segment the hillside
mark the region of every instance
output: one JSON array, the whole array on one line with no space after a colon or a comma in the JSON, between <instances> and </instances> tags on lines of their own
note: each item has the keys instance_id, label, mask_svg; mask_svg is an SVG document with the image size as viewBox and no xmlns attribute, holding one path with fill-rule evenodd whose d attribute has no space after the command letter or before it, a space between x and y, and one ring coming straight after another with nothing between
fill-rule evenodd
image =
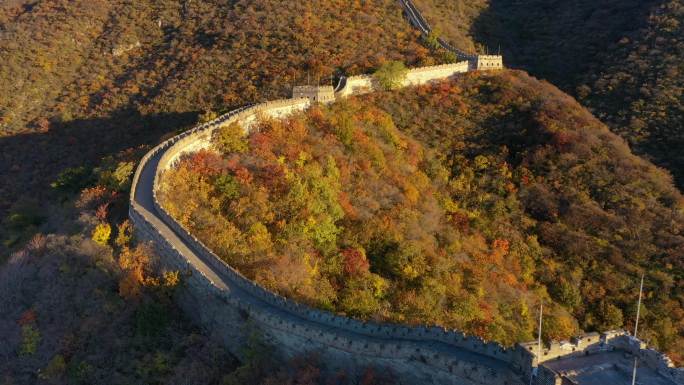
<instances>
[{"instance_id":1,"label":"hillside","mask_svg":"<svg viewBox=\"0 0 684 385\"><path fill-rule=\"evenodd\" d=\"M684 227L682 198L666 172L631 154L626 144L566 94L519 71L510 71L497 75L468 74L452 83L351 98L343 104L315 108L286 122L265 122L262 134L245 139L229 133L223 139L224 150L244 150L237 158L204 153L186 160L175 176L176 214L251 278L298 300L359 318L446 325L508 344L533 338L536 307L541 299L548 309L543 338L560 338L585 330L633 326L638 275L647 271L645 306L642 310L643 338L669 354L681 366L684 361ZM245 346L241 361L185 314L177 300L184 282L183 272L159 272L155 252L134 238L128 216L130 180L141 155L163 139L238 106L288 96L294 84L335 82L340 75L369 73L390 59L414 66L445 62L450 56L430 49L406 21L396 0L340 1L214 0L0 0L0 350L0 384L396 384L392 372L370 368L358 379L339 372L333 380L315 355L285 360L257 336ZM682 0L616 1L459 1L415 0L442 32L465 51L501 48L509 64L551 81L576 98L640 154L669 169L684 187L682 148Z\"/></svg>"},{"instance_id":2,"label":"hillside","mask_svg":"<svg viewBox=\"0 0 684 385\"><path fill-rule=\"evenodd\" d=\"M50 235L37 238L8 264L0 267L0 291L14 294L0 296L0 357L3 363L0 369L0 381L4 384L84 384L141 384L234 385L331 384L322 371L325 365L312 356L284 360L272 354L272 347L257 338L244 348L247 357L241 362L216 341L191 323L171 298L177 287L155 282L147 275L149 267L144 268L146 282L134 298L120 289L128 274L120 254L79 236L69 237ZM339 378L336 384L388 385L395 383L387 373L377 373L369 369L363 378ZM136 249L130 255L136 263L150 250Z\"/></svg>"},{"instance_id":3,"label":"hillside","mask_svg":"<svg viewBox=\"0 0 684 385\"><path fill-rule=\"evenodd\" d=\"M329 1L296 2L283 9L281 1L204 1L164 0L120 1L13 0L0 2L0 177L0 329L0 384L120 384L125 383L246 384L329 383L315 357L299 357L285 362L271 354L272 348L258 341L246 347L246 359L239 361L185 318L162 278L154 274L156 255L133 241L124 249L118 239L131 230L124 225L128 206L127 190L133 168L148 146L215 113L243 104L289 95L291 85L314 81L329 82L331 74L366 72L387 58L429 64L442 59L419 44L416 33L401 19L401 10L391 1L378 0L361 2ZM362 379L342 378L336 383L383 384L389 374L368 372Z\"/></svg>"},{"instance_id":4,"label":"hillside","mask_svg":"<svg viewBox=\"0 0 684 385\"><path fill-rule=\"evenodd\" d=\"M310 110L284 122L266 121L246 139L237 125L228 126L214 139L218 153L203 151L187 158L165 176L160 198L168 211L232 265L265 286L315 306L366 319L441 324L508 344L533 338L535 304L543 298L549 305L545 338L566 338L581 329L604 330L630 325L634 318L635 288L639 272L648 268L648 289L643 336L677 360L682 360L682 302L684 201L667 174L630 153L625 143L565 94L520 72L506 72L496 75L470 74L452 83L373 94Z\"/></svg>"},{"instance_id":5,"label":"hillside","mask_svg":"<svg viewBox=\"0 0 684 385\"><path fill-rule=\"evenodd\" d=\"M38 233L0 265L0 383L17 385L54 384L142 384L235 385L330 384L331 376L325 373L326 363L311 355L286 358L276 354L270 342L256 334L237 350L229 350L210 334L199 328L179 304L183 301L187 276L184 271L159 271L160 259L149 244L136 239L131 222L127 221L129 175L114 171L125 169L140 155L125 153L109 160L114 169L102 167L84 188L59 207L40 214L45 216L42 230L51 234ZM378 385L395 383L390 372L362 368L362 377L338 373L335 384ZM243 352L239 359L234 355Z\"/></svg>"},{"instance_id":6,"label":"hillside","mask_svg":"<svg viewBox=\"0 0 684 385\"><path fill-rule=\"evenodd\" d=\"M681 123L684 119L684 102L681 96L684 83L681 59L684 55L684 4L681 0L625 1L537 1L515 2L494 0L477 2L454 0L445 2L429 0L415 0L416 5L443 36L462 48L476 46L494 52L500 48L509 66L525 69L535 76L546 79L578 98L617 133L627 140L637 153L645 155L672 172L680 189L684 187L684 161L678 149L682 146L684 135Z\"/></svg>"},{"instance_id":7,"label":"hillside","mask_svg":"<svg viewBox=\"0 0 684 385\"><path fill-rule=\"evenodd\" d=\"M485 53L486 47L481 46L472 29L472 25L487 9L489 5L489 1L483 0L459 1L421 0L413 0L413 2L428 22L433 29L434 34L443 38L457 48L469 53Z\"/></svg>"},{"instance_id":8,"label":"hillside","mask_svg":"<svg viewBox=\"0 0 684 385\"><path fill-rule=\"evenodd\" d=\"M80 1L47 0L39 2L4 3L0 10L0 60L0 148L0 176L11 183L0 183L0 217L7 219L2 223L0 253L27 240L22 234L32 223L10 221L11 213L26 217L33 211L39 211L48 198L54 199L49 186L66 168L83 166L90 169L105 157L126 149L157 142L162 135L172 133L195 122L199 114L218 112L240 105L289 95L291 85L315 81L330 82L332 74L366 72L385 60L396 59L418 64L428 64L441 59L419 44L416 32L402 19L400 8L391 0L359 2L333 1L296 2L286 8L274 0L210 1L153 0L137 1ZM373 44L357 44L361 40Z\"/></svg>"}]
</instances>

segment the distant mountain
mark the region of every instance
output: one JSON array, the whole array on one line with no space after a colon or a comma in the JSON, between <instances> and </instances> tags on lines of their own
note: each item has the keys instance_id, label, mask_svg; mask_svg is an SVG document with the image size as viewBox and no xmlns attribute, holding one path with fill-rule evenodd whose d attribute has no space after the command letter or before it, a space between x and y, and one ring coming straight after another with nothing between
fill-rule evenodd
<instances>
[{"instance_id":1,"label":"distant mountain","mask_svg":"<svg viewBox=\"0 0 684 385\"><path fill-rule=\"evenodd\" d=\"M414 0L428 20L440 30L444 36L463 48L474 47L491 52L501 49L509 66L525 69L534 75L548 80L577 97L616 132L629 141L637 153L644 155L672 172L680 189L684 188L684 159L680 150L684 144L684 100L682 96L684 77L682 62L684 55L684 2L680 0L583 0L573 1L551 0L513 1L506 0L472 1L452 0L446 1Z\"/></svg>"}]
</instances>

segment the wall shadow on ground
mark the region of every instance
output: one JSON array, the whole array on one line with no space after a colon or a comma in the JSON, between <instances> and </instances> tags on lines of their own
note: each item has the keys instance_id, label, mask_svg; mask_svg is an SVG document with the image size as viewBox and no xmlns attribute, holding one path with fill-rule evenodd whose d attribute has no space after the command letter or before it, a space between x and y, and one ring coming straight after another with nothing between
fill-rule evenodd
<instances>
[{"instance_id":1,"label":"wall shadow on ground","mask_svg":"<svg viewBox=\"0 0 684 385\"><path fill-rule=\"evenodd\" d=\"M51 122L48 132L36 132L0 137L0 187L0 220L5 217L12 205L23 201L34 202L39 205L47 200L55 199L55 193L50 185L61 171L69 167L96 166L104 156L115 154L123 150L140 146L156 144L164 134L175 132L196 122L198 112L172 113L141 115L136 110L121 110L106 118L80 119L67 122ZM1 227L0 236L4 235Z\"/></svg>"}]
</instances>

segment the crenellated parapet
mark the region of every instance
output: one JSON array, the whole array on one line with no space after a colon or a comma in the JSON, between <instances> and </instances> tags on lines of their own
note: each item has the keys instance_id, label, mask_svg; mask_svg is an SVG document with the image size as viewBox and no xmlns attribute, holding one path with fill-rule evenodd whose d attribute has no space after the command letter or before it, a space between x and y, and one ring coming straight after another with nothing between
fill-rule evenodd
<instances>
[{"instance_id":1,"label":"crenellated parapet","mask_svg":"<svg viewBox=\"0 0 684 385\"><path fill-rule=\"evenodd\" d=\"M470 71L470 64L466 61L462 61L457 63L451 63L413 68L409 69L401 85L403 87L416 86L436 81L441 81L455 77L457 75ZM344 98L351 95L359 95L375 91L378 91L382 89L373 75L355 75L357 76L342 77L333 91L335 99ZM306 90L307 97L312 100L317 101L312 95L319 94L323 88L329 93L332 87L296 86L292 91L292 97L301 96L305 94L302 90ZM326 99L327 103L331 99Z\"/></svg>"},{"instance_id":2,"label":"crenellated parapet","mask_svg":"<svg viewBox=\"0 0 684 385\"><path fill-rule=\"evenodd\" d=\"M612 330L601 333L592 332L575 337L567 341L552 341L547 345L543 345L540 353L537 341L526 342L517 344L515 353L516 359L523 367L524 376L528 379L532 374L533 369L538 368L533 384L560 384L565 371L557 369L573 367L570 373L580 372L584 358L588 356L594 356L591 365L601 365L605 367L615 367L622 371L631 373L632 368L614 361L615 353L620 353L619 357L625 354L638 359L639 366L646 366L657 376L669 380L668 384L684 384L684 368L675 368L669 357L659 351L648 348L646 343L629 335L625 330Z\"/></svg>"},{"instance_id":3,"label":"crenellated parapet","mask_svg":"<svg viewBox=\"0 0 684 385\"><path fill-rule=\"evenodd\" d=\"M293 87L292 96L294 98L306 98L311 100L315 102L326 103L335 101L335 91L332 86L312 86L308 85L306 86L297 86Z\"/></svg>"}]
</instances>

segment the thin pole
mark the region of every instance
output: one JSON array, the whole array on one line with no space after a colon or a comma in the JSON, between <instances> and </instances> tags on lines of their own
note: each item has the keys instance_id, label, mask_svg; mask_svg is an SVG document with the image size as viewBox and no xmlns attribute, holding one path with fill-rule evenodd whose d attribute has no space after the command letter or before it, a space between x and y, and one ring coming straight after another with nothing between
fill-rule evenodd
<instances>
[{"instance_id":1,"label":"thin pole","mask_svg":"<svg viewBox=\"0 0 684 385\"><path fill-rule=\"evenodd\" d=\"M637 359L635 356L634 361L633 374L632 381L631 385L636 385L636 381L637 365Z\"/></svg>"},{"instance_id":2,"label":"thin pole","mask_svg":"<svg viewBox=\"0 0 684 385\"><path fill-rule=\"evenodd\" d=\"M543 307L543 303L544 302L540 303L539 326L538 331L538 350L537 361L537 365L539 364L539 360L541 356L542 351L541 353L542 348L541 345L542 325Z\"/></svg>"},{"instance_id":3,"label":"thin pole","mask_svg":"<svg viewBox=\"0 0 684 385\"><path fill-rule=\"evenodd\" d=\"M634 338L637 338L638 325L639 321L640 314L640 310L642 298L643 285L644 281L644 273L642 273L641 281L640 286L640 290L638 299L638 303L636 319L634 333Z\"/></svg>"},{"instance_id":4,"label":"thin pole","mask_svg":"<svg viewBox=\"0 0 684 385\"><path fill-rule=\"evenodd\" d=\"M541 355L541 349L542 351L541 342L542 318L543 316L543 302L540 302L539 322L538 335L538 345L536 359L537 369L538 371L539 362ZM533 377L531 372L530 377L530 385L532 385Z\"/></svg>"},{"instance_id":5,"label":"thin pole","mask_svg":"<svg viewBox=\"0 0 684 385\"><path fill-rule=\"evenodd\" d=\"M636 318L634 333L634 338L637 339L638 326L640 314L640 310L642 297L644 278L644 273L642 273L638 301L637 313ZM634 356L634 361L632 381L632 385L636 385L637 362L638 362L637 357L638 356Z\"/></svg>"}]
</instances>

